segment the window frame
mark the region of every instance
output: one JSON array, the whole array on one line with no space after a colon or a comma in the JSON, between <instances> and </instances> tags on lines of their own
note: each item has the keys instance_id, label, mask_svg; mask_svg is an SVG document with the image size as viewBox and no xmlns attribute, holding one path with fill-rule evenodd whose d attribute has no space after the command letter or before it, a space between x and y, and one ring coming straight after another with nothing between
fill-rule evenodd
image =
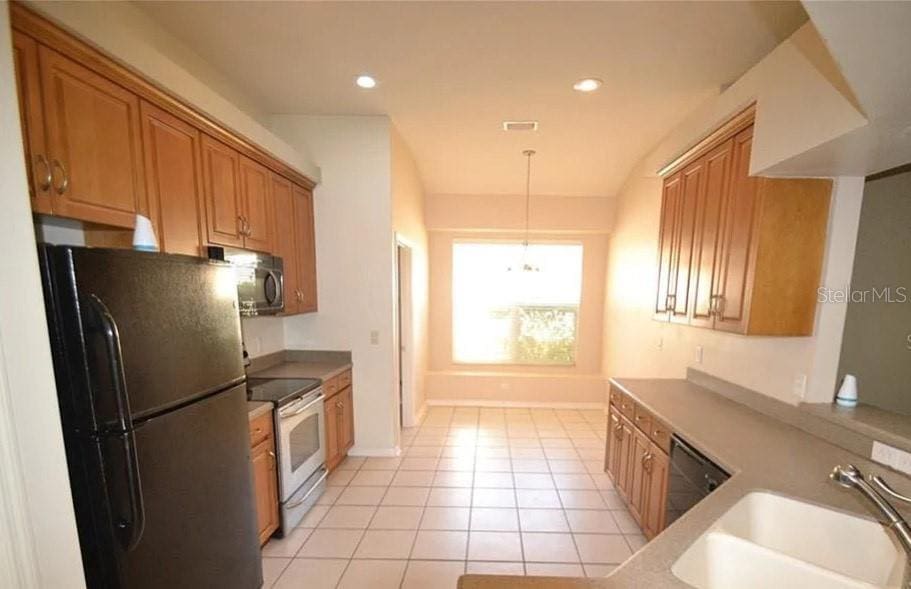
<instances>
[{"instance_id":1,"label":"window frame","mask_svg":"<svg viewBox=\"0 0 911 589\"><path fill-rule=\"evenodd\" d=\"M573 359L572 363L546 362L519 362L515 361L491 362L469 362L457 360L455 356L455 340L456 336L455 321L455 310L456 306L455 295L456 282L455 277L455 249L457 244L474 244L478 245L487 244L522 245L526 240L522 237L475 238L469 237L456 237L451 240L450 249L450 296L451 300L449 317L451 337L450 341L449 359L452 366L465 367L490 367L556 369L574 369L578 367L579 341L580 326L582 322L585 278L585 262L586 250L584 242L578 239L535 239L531 238L527 241L529 246L542 245L566 245L577 246L581 248L581 260L578 309L576 314L573 344Z\"/></svg>"}]
</instances>

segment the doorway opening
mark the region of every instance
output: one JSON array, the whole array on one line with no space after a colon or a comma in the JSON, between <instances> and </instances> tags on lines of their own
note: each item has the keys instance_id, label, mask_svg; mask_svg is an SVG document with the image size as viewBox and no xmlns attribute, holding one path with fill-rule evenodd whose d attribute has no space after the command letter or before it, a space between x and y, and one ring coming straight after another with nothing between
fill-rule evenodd
<instances>
[{"instance_id":1,"label":"doorway opening","mask_svg":"<svg viewBox=\"0 0 911 589\"><path fill-rule=\"evenodd\" d=\"M396 241L395 274L395 339L394 370L396 375L395 382L398 410L399 428L414 426L413 387L413 368L412 285L412 248L397 236Z\"/></svg>"}]
</instances>

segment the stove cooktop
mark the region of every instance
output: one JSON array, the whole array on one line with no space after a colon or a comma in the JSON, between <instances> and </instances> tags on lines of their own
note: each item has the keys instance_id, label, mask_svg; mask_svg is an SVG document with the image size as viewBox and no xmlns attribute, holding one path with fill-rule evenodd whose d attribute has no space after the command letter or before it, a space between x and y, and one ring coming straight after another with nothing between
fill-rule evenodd
<instances>
[{"instance_id":1,"label":"stove cooktop","mask_svg":"<svg viewBox=\"0 0 911 589\"><path fill-rule=\"evenodd\" d=\"M319 387L322 383L321 379L309 378L248 378L247 383L248 401L261 401L270 402L280 407L294 400Z\"/></svg>"}]
</instances>

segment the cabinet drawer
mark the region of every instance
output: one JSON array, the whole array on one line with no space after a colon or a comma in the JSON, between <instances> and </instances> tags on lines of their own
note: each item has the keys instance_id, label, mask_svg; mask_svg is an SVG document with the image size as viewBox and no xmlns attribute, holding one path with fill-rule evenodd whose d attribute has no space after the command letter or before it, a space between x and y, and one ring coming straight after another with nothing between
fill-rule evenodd
<instances>
[{"instance_id":1,"label":"cabinet drawer","mask_svg":"<svg viewBox=\"0 0 911 589\"><path fill-rule=\"evenodd\" d=\"M351 384L352 380L352 375L350 370L347 370L335 378L338 382L339 389L343 389Z\"/></svg>"},{"instance_id":2,"label":"cabinet drawer","mask_svg":"<svg viewBox=\"0 0 911 589\"><path fill-rule=\"evenodd\" d=\"M634 404L634 416L633 421L634 425L647 435L650 435L652 427L653 419L652 415L646 410L638 404Z\"/></svg>"},{"instance_id":3,"label":"cabinet drawer","mask_svg":"<svg viewBox=\"0 0 911 589\"><path fill-rule=\"evenodd\" d=\"M334 377L324 381L323 386L324 395L327 399L338 393L340 389L338 377Z\"/></svg>"},{"instance_id":4,"label":"cabinet drawer","mask_svg":"<svg viewBox=\"0 0 911 589\"><path fill-rule=\"evenodd\" d=\"M635 417L635 412L636 404L629 396L623 393L620 393L620 397L618 404L621 413L631 421L633 421Z\"/></svg>"},{"instance_id":5,"label":"cabinet drawer","mask_svg":"<svg viewBox=\"0 0 911 589\"><path fill-rule=\"evenodd\" d=\"M250 421L249 426L251 448L272 436L272 412L268 412Z\"/></svg>"},{"instance_id":6,"label":"cabinet drawer","mask_svg":"<svg viewBox=\"0 0 911 589\"><path fill-rule=\"evenodd\" d=\"M666 453L670 452L671 430L666 425L654 418L651 420L649 436L654 443Z\"/></svg>"},{"instance_id":7,"label":"cabinet drawer","mask_svg":"<svg viewBox=\"0 0 911 589\"><path fill-rule=\"evenodd\" d=\"M619 408L623 398L623 393L616 389L611 386L610 393L610 403L618 407Z\"/></svg>"}]
</instances>

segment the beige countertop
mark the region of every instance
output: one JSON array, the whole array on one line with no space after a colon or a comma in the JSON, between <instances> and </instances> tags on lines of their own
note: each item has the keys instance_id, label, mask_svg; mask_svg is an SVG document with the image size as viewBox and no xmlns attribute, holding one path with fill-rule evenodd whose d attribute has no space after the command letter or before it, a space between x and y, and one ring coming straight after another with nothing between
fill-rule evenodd
<instances>
[{"instance_id":1,"label":"beige countertop","mask_svg":"<svg viewBox=\"0 0 911 589\"><path fill-rule=\"evenodd\" d=\"M252 420L272 410L273 404L268 402L256 401L247 401L248 411L248 420Z\"/></svg>"},{"instance_id":2,"label":"beige countertop","mask_svg":"<svg viewBox=\"0 0 911 589\"><path fill-rule=\"evenodd\" d=\"M351 368L352 363L324 362L285 361L260 371L250 374L251 377L260 378L319 378L325 381Z\"/></svg>"},{"instance_id":3,"label":"beige countertop","mask_svg":"<svg viewBox=\"0 0 911 589\"><path fill-rule=\"evenodd\" d=\"M307 350L284 350L265 356L254 358L248 372L248 377L259 378L318 378L326 381L352 368L351 356L350 352Z\"/></svg>"},{"instance_id":4,"label":"beige countertop","mask_svg":"<svg viewBox=\"0 0 911 589\"><path fill-rule=\"evenodd\" d=\"M677 434L732 473L731 479L642 548L608 577L602 579L576 580L567 585L567 580L499 577L490 575L465 575L459 581L459 589L531 588L554 589L639 587L662 588L690 587L672 575L671 565L707 528L740 499L752 491L768 491L873 518L866 504L857 494L839 487L829 481L828 474L836 464L851 462L863 471L882 474L901 492L911 494L911 480L802 430L766 416L687 380L673 379L611 379L614 383L671 426Z\"/></svg>"}]
</instances>

